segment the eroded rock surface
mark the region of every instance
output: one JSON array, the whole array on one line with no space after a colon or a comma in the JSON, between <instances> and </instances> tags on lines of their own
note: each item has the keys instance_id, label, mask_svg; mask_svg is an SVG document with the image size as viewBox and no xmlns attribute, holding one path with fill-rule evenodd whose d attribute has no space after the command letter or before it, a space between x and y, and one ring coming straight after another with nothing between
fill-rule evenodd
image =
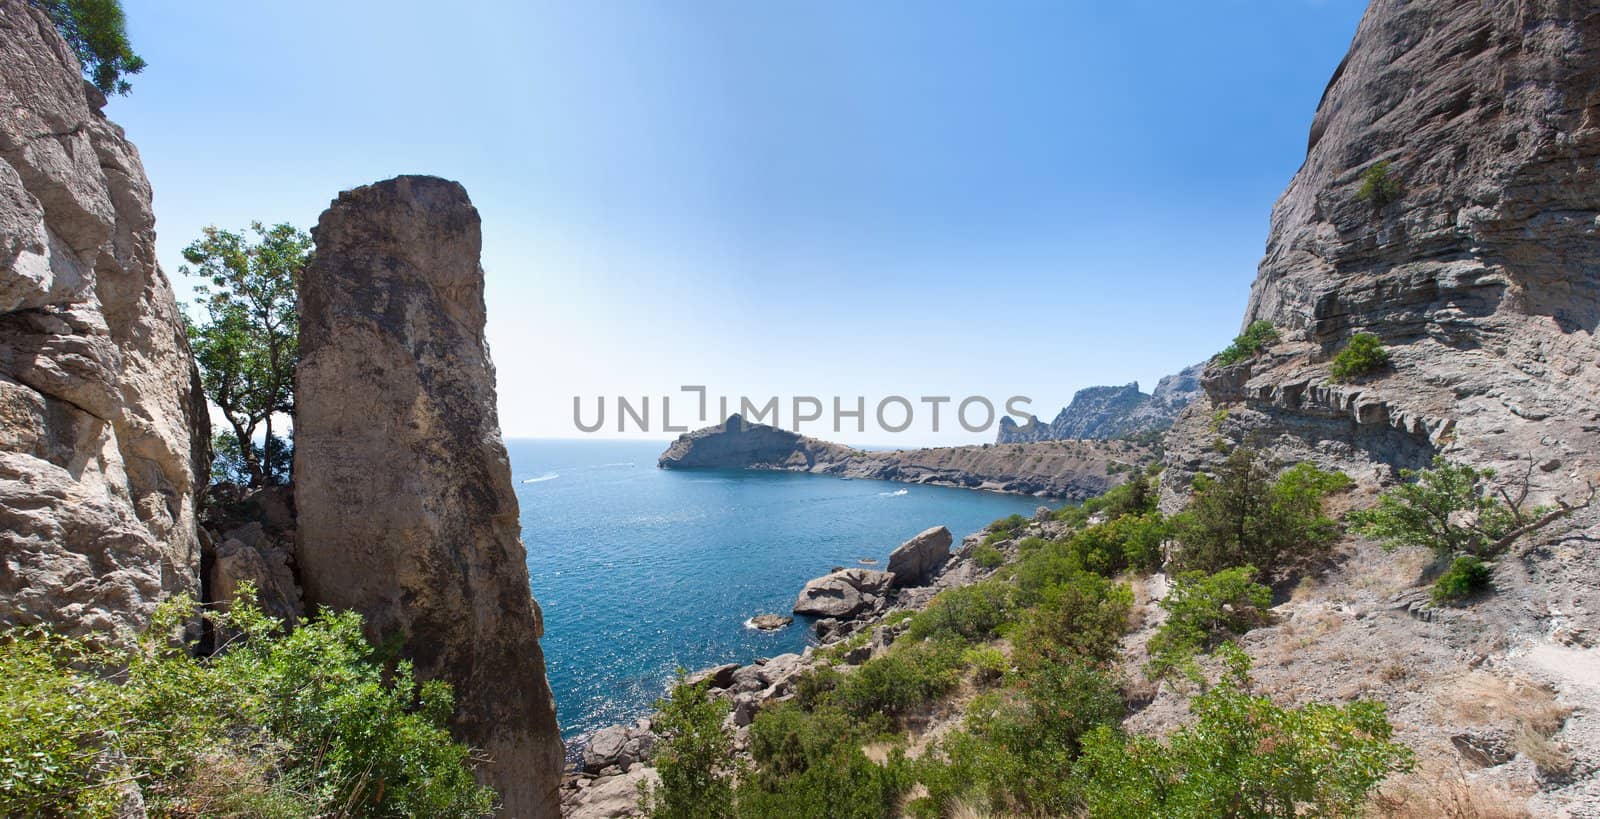
<instances>
[{"instance_id":1,"label":"eroded rock surface","mask_svg":"<svg viewBox=\"0 0 1600 819\"><path fill-rule=\"evenodd\" d=\"M946 526L938 526L927 529L903 543L890 553L886 570L894 577L893 584L900 587L919 586L926 584L950 557L950 548L954 537Z\"/></svg>"},{"instance_id":2,"label":"eroded rock surface","mask_svg":"<svg viewBox=\"0 0 1600 819\"><path fill-rule=\"evenodd\" d=\"M794 614L826 618L847 619L882 610L888 603L886 596L893 582L894 576L886 572L854 568L837 570L825 576L808 581L800 593L793 608Z\"/></svg>"},{"instance_id":3,"label":"eroded rock surface","mask_svg":"<svg viewBox=\"0 0 1600 819\"><path fill-rule=\"evenodd\" d=\"M541 615L532 599L509 467L497 420L494 373L484 336L485 312L479 217L461 185L433 177L405 176L344 192L323 214L315 231L317 250L301 281L301 360L297 376L295 491L299 530L297 554L307 604L363 612L375 638L398 634L421 677L447 679L457 690L456 735L492 756L483 778L500 792L506 817L557 817L562 750L540 645Z\"/></svg>"},{"instance_id":4,"label":"eroded rock surface","mask_svg":"<svg viewBox=\"0 0 1600 819\"><path fill-rule=\"evenodd\" d=\"M108 635L144 626L158 601L173 592L199 592L200 548L196 526L197 488L205 483L210 437L204 403L171 286L156 261L150 188L135 148L101 111L106 99L82 80L78 63L47 17L22 0L0 0L0 231L0 625L47 623L76 634Z\"/></svg>"}]
</instances>

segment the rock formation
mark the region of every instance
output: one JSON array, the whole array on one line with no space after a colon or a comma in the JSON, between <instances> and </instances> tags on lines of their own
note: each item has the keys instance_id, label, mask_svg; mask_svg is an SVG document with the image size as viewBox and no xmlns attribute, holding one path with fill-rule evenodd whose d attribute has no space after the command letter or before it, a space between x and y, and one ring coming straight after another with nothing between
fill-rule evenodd
<instances>
[{"instance_id":1,"label":"rock formation","mask_svg":"<svg viewBox=\"0 0 1600 819\"><path fill-rule=\"evenodd\" d=\"M963 446L889 451L865 451L823 441L771 426L747 422L734 414L723 424L680 435L659 458L658 466L671 469L715 468L798 471L847 477L949 486L1080 500L1100 494L1124 480L1131 466L1146 464L1154 457L1149 447L1126 441L1053 441L1023 444Z\"/></svg>"},{"instance_id":2,"label":"rock formation","mask_svg":"<svg viewBox=\"0 0 1600 819\"><path fill-rule=\"evenodd\" d=\"M314 234L318 247L301 280L301 360L298 371L295 468L299 539L296 557L303 575L306 605L359 610L376 638L398 635L421 677L446 679L456 687L456 736L492 756L483 778L500 792L506 817L556 817L562 750L540 645L541 619L531 594L509 465L498 427L493 369L484 337L485 312L479 216L459 184L431 177L405 176L344 192L321 217Z\"/></svg>"},{"instance_id":3,"label":"rock formation","mask_svg":"<svg viewBox=\"0 0 1600 819\"><path fill-rule=\"evenodd\" d=\"M997 443L1016 443L1055 440L1088 439L1114 439L1159 433L1170 427L1183 409L1201 393L1200 376L1204 368L1204 363L1191 366L1175 374L1163 377L1150 395L1140 392L1137 382L1122 386L1097 386L1079 390L1068 405L1047 425L1032 416L1021 426L1007 415L1000 419Z\"/></svg>"},{"instance_id":4,"label":"rock formation","mask_svg":"<svg viewBox=\"0 0 1600 819\"><path fill-rule=\"evenodd\" d=\"M1206 373L1209 406L1196 409L1196 427L1220 405L1229 407L1227 430L1364 475L1393 479L1395 468L1423 464L1436 453L1451 454L1516 475L1535 464L1541 501L1577 490L1600 463L1600 347L1593 335L1600 322L1600 170L1600 18L1587 4L1489 2L1465 8L1452 2L1373 1L1313 118L1306 161L1273 209L1272 228L1243 322L1269 321L1284 335L1263 357ZM1392 369L1356 383L1330 384L1329 361L1355 331L1378 334L1393 359ZM1208 435L1190 434L1172 462L1183 472L1204 463ZM1368 173L1383 173L1398 190L1391 200L1360 194Z\"/></svg>"},{"instance_id":5,"label":"rock formation","mask_svg":"<svg viewBox=\"0 0 1600 819\"><path fill-rule=\"evenodd\" d=\"M45 622L74 633L105 636L145 624L159 599L177 591L199 592L200 548L196 525L197 489L206 482L210 427L172 288L156 261L151 192L136 150L101 110L106 98L81 79L79 64L48 18L24 0L0 0L0 231L0 625Z\"/></svg>"},{"instance_id":6,"label":"rock formation","mask_svg":"<svg viewBox=\"0 0 1600 819\"><path fill-rule=\"evenodd\" d=\"M881 610L887 603L886 597L895 577L886 572L854 568L837 570L827 575L809 581L801 591L793 608L794 614L825 618L846 619Z\"/></svg>"},{"instance_id":7,"label":"rock formation","mask_svg":"<svg viewBox=\"0 0 1600 819\"><path fill-rule=\"evenodd\" d=\"M886 569L894 578L893 584L898 587L905 587L925 585L950 557L950 548L954 537L946 526L938 526L927 529L899 546L891 552Z\"/></svg>"}]
</instances>

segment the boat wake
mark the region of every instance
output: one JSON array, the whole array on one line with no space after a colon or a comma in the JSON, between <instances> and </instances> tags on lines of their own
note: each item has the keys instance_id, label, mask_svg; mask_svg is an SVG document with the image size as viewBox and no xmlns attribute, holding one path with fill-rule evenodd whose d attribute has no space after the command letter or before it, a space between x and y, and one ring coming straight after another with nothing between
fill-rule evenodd
<instances>
[{"instance_id":1,"label":"boat wake","mask_svg":"<svg viewBox=\"0 0 1600 819\"><path fill-rule=\"evenodd\" d=\"M550 472L536 477L524 479L521 483L526 484L531 484L544 482L556 479L560 477L559 473Z\"/></svg>"}]
</instances>

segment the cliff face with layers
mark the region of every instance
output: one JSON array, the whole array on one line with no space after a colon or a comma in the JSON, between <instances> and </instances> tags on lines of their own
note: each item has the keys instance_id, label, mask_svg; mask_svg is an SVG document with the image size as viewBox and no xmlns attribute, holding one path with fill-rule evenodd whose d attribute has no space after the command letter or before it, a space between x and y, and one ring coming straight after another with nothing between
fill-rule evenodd
<instances>
[{"instance_id":1,"label":"cliff face with layers","mask_svg":"<svg viewBox=\"0 0 1600 819\"><path fill-rule=\"evenodd\" d=\"M1385 478L1394 467L1422 464L1435 453L1459 453L1477 463L1520 472L1535 461L1544 499L1567 493L1600 464L1600 346L1593 337L1600 319L1600 14L1593 4L1550 1L1461 3L1376 1L1370 6L1313 119L1306 161L1274 208L1271 233L1243 322L1272 322L1285 338L1256 360L1207 372L1208 398L1243 410L1233 424L1259 434L1326 439L1322 455L1353 467L1374 463ZM1391 369L1355 383L1329 384L1329 360L1355 331L1378 334L1395 360ZM1399 192L1392 202L1360 197L1364 174L1382 161Z\"/></svg>"},{"instance_id":2,"label":"cliff face with layers","mask_svg":"<svg viewBox=\"0 0 1600 819\"><path fill-rule=\"evenodd\" d=\"M210 436L203 398L171 286L156 261L151 192L136 150L101 110L106 98L82 80L77 61L48 18L22 0L0 0L0 231L0 625L46 623L77 634L109 634L144 626L159 599L177 591L199 592L200 543L196 523L197 490L205 485Z\"/></svg>"},{"instance_id":3,"label":"cliff face with layers","mask_svg":"<svg viewBox=\"0 0 1600 819\"><path fill-rule=\"evenodd\" d=\"M494 372L484 334L485 311L479 216L461 185L432 177L405 176L344 192L322 216L314 234L318 246L300 281L301 360L298 368L294 497L298 528L296 562L303 576L305 604L360 611L376 640L397 635L420 677L451 681L458 699L454 727L459 739L488 753L492 760L481 772L503 801L503 816L557 817L562 748L539 642L543 625L530 588L509 464L497 420Z\"/></svg>"},{"instance_id":4,"label":"cliff face with layers","mask_svg":"<svg viewBox=\"0 0 1600 819\"><path fill-rule=\"evenodd\" d=\"M680 435L658 459L659 467L671 469L748 469L808 472L843 477L958 487L1079 500L1098 495L1122 482L1134 467L1150 463L1155 456L1149 447L1127 441L1047 441L1015 444L937 447L912 450L866 451L815 439L787 430L743 420L737 413L720 425Z\"/></svg>"},{"instance_id":5,"label":"cliff face with layers","mask_svg":"<svg viewBox=\"0 0 1600 819\"><path fill-rule=\"evenodd\" d=\"M1600 476L1600 84L1600 5L1542 0L1474 2L1374 0L1316 110L1304 164L1274 207L1267 248L1242 323L1272 322L1282 337L1250 360L1205 371L1205 397L1188 408L1166 439L1163 509L1180 509L1190 477L1217 464L1228 445L1253 444L1284 464L1304 459L1349 473L1359 485L1347 503L1364 505L1403 468L1425 466L1436 456L1497 471L1496 482L1529 481L1531 503L1582 502ZM1430 560L1426 554L1388 553L1362 538L1348 538L1335 565L1275 611L1279 623L1243 637L1264 688L1290 699L1345 699L1362 692L1386 701L1400 737L1419 752L1423 787L1452 788L1460 800L1524 805L1538 816L1583 816L1600 798L1600 570L1592 549L1600 534L1600 509L1590 506L1521 539L1493 564L1493 593L1457 608L1429 606ZM1380 336L1392 365L1343 383L1331 379L1331 359L1357 331ZM1177 717L1176 698L1165 692L1128 723L1134 730L1157 730ZM1543 740L1519 721L1530 708L1548 709L1559 729ZM1394 197L1362 197L1363 180L1384 162Z\"/></svg>"}]
</instances>

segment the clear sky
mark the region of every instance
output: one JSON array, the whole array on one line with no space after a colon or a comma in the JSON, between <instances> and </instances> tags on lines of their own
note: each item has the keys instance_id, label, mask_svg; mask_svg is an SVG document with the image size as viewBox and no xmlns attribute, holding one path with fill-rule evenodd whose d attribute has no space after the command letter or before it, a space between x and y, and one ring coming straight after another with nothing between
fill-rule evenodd
<instances>
[{"instance_id":1,"label":"clear sky","mask_svg":"<svg viewBox=\"0 0 1600 819\"><path fill-rule=\"evenodd\" d=\"M1301 161L1315 103L1348 44L1364 4L1355 0L881 2L877 0L611 2L219 2L124 0L131 38L151 66L107 109L139 146L154 187L161 261L185 295L179 252L207 224L239 228L253 219L310 226L339 190L404 173L431 173L463 182L484 218L490 344L498 367L501 422L507 436L574 436L572 396L608 398L608 435L615 436L614 395L641 397L674 394L674 423L691 402L679 385L705 384L712 396L866 395L869 409L883 395L1028 396L1047 419L1081 386L1154 380L1221 349L1237 330L1275 199ZM923 413L905 434L834 432L826 421L802 430L854 443L923 444L992 440L946 423L936 436Z\"/></svg>"}]
</instances>

